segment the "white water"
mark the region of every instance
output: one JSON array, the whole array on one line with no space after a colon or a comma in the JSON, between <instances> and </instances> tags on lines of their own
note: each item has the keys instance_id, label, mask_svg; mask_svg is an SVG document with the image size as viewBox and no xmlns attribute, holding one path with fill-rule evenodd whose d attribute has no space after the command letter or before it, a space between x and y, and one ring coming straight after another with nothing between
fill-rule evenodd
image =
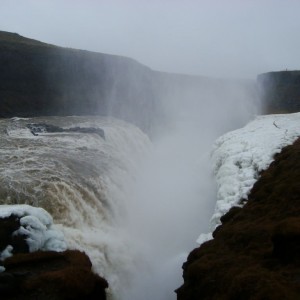
<instances>
[{"instance_id":1,"label":"white water","mask_svg":"<svg viewBox=\"0 0 300 300\"><path fill-rule=\"evenodd\" d=\"M138 167L151 146L149 139L136 127L121 121L110 119L91 117L67 117L63 118L53 117L52 118L14 119L0 121L1 142L0 149L1 158L0 165L0 186L1 204L19 204L24 203L44 208L53 216L56 227L64 233L69 248L79 249L87 252L93 263L94 270L105 277L110 282L110 297L117 298L124 294L129 281L130 275L135 269L135 249L124 227L126 217L129 189L135 180ZM105 133L105 140L96 134L76 133L44 133L34 136L25 125L30 123L44 123L51 124L65 128L76 127L85 127L102 128Z\"/></svg>"}]
</instances>

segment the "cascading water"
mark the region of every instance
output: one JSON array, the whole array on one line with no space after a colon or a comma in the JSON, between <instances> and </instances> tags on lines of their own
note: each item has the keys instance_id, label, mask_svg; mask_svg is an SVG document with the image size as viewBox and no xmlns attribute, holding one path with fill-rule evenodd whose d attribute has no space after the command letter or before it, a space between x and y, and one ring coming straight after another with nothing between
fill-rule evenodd
<instances>
[{"instance_id":1,"label":"cascading water","mask_svg":"<svg viewBox=\"0 0 300 300\"><path fill-rule=\"evenodd\" d=\"M128 199L128 190L135 178L138 166L149 149L151 144L148 138L139 129L134 126L118 120L93 117L51 117L47 118L20 119L0 120L1 144L0 151L2 159L0 164L1 204L29 204L35 206L42 207L52 214L56 227L64 233L69 248L74 248L87 252L93 263L94 270L105 277L110 282L110 297L117 298L125 293L124 289L128 284L128 278L134 269L135 251L129 238L123 227L125 221ZM75 128L83 128L104 129L105 138L93 133L59 132L42 132L32 133L28 127L31 123L54 125L64 129Z\"/></svg>"}]
</instances>

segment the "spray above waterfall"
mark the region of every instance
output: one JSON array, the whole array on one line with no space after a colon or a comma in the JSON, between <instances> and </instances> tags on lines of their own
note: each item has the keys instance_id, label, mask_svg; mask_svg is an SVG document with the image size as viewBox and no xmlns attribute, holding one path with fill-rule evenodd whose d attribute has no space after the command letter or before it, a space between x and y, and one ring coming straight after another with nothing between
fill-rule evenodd
<instances>
[{"instance_id":1,"label":"spray above waterfall","mask_svg":"<svg viewBox=\"0 0 300 300\"><path fill-rule=\"evenodd\" d=\"M259 111L259 104L256 98L255 87L248 82L239 82L210 80L206 78L197 78L197 84L188 78L174 76L165 80L161 105L164 116L164 123L152 138L152 150L145 158L134 186L131 199L129 203L129 233L135 237L137 247L143 255L144 263L133 277L133 282L125 299L147 299L153 298L163 300L175 299L174 289L181 284L181 266L190 250L196 247L196 240L199 234L209 231L210 221L216 198L215 186L212 178L210 162L210 152L213 141L223 133L243 125Z\"/></svg>"}]
</instances>

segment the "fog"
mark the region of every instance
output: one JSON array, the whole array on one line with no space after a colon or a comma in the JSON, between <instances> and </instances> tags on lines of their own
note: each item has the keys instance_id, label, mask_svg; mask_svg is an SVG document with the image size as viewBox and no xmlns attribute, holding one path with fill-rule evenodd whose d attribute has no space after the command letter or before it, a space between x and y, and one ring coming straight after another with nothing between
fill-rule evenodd
<instances>
[{"instance_id":1,"label":"fog","mask_svg":"<svg viewBox=\"0 0 300 300\"><path fill-rule=\"evenodd\" d=\"M15 32L33 38L58 45L132 57L156 70L180 73L197 74L218 77L236 77L255 78L257 74L273 70L300 69L299 60L300 42L297 38L300 25L299 13L300 9L300 2L296 0L253 0L249 1L231 0L226 1L216 0L156 0L152 1L140 0L85 0L0 0L0 29Z\"/></svg>"},{"instance_id":2,"label":"fog","mask_svg":"<svg viewBox=\"0 0 300 300\"><path fill-rule=\"evenodd\" d=\"M163 107L165 111L165 126L152 138L153 148L145 159L143 167L138 175L128 207L130 235L135 237L136 246L143 255L138 270L133 276L133 283L124 299L149 299L167 300L176 299L175 289L183 283L181 267L190 251L197 247L196 240L200 234L210 232L210 217L212 216L216 198L216 189L210 163L210 153L213 141L219 136L229 130L239 128L260 112L260 106L252 89L247 89L243 84L224 81L205 84L200 87L180 85L171 89L163 99Z\"/></svg>"}]
</instances>

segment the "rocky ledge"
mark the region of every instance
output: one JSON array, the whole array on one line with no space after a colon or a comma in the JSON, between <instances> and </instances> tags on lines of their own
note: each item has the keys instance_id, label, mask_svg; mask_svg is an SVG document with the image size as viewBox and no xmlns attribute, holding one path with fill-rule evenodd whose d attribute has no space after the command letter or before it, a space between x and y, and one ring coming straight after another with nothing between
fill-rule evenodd
<instances>
[{"instance_id":1,"label":"rocky ledge","mask_svg":"<svg viewBox=\"0 0 300 300\"><path fill-rule=\"evenodd\" d=\"M183 267L184 284L177 291L177 300L192 300L196 299L223 300L253 299L292 300L300 299L300 164L300 138L293 145L285 147L280 154L275 155L275 159L268 169L262 172L260 177L253 187L243 208L234 207L221 218L222 223L213 233L214 239L205 243L192 251Z\"/></svg>"}]
</instances>

